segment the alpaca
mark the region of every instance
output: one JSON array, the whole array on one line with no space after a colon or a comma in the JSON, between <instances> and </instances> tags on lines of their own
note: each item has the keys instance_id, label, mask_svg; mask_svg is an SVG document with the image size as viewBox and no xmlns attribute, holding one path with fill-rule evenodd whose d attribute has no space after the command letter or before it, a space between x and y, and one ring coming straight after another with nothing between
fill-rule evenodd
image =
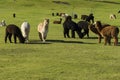
<instances>
[{"instance_id":1,"label":"alpaca","mask_svg":"<svg viewBox=\"0 0 120 80\"><path fill-rule=\"evenodd\" d=\"M62 18L60 18L60 21L55 21L52 23L57 24L61 24L62 20Z\"/></svg>"},{"instance_id":2,"label":"alpaca","mask_svg":"<svg viewBox=\"0 0 120 80\"><path fill-rule=\"evenodd\" d=\"M81 20L87 20L85 19L89 16L87 15L81 15Z\"/></svg>"},{"instance_id":3,"label":"alpaca","mask_svg":"<svg viewBox=\"0 0 120 80\"><path fill-rule=\"evenodd\" d=\"M54 16L54 13L52 13L52 16Z\"/></svg>"},{"instance_id":4,"label":"alpaca","mask_svg":"<svg viewBox=\"0 0 120 80\"><path fill-rule=\"evenodd\" d=\"M2 26L6 26L6 24L5 20L2 20L0 23L1 28Z\"/></svg>"},{"instance_id":5,"label":"alpaca","mask_svg":"<svg viewBox=\"0 0 120 80\"><path fill-rule=\"evenodd\" d=\"M104 44L105 46L108 42L109 45L111 45L111 39L113 36L114 40L114 44L115 46L118 45L118 40L119 28L115 26L110 26L102 27L101 22L100 21L96 21L95 26L100 34L102 35L105 41Z\"/></svg>"},{"instance_id":6,"label":"alpaca","mask_svg":"<svg viewBox=\"0 0 120 80\"><path fill-rule=\"evenodd\" d=\"M117 12L120 13L120 10Z\"/></svg>"},{"instance_id":7,"label":"alpaca","mask_svg":"<svg viewBox=\"0 0 120 80\"><path fill-rule=\"evenodd\" d=\"M27 22L23 22L21 25L21 29L23 37L24 37L26 42L30 41L29 40L29 36L30 28L30 24Z\"/></svg>"},{"instance_id":8,"label":"alpaca","mask_svg":"<svg viewBox=\"0 0 120 80\"><path fill-rule=\"evenodd\" d=\"M89 27L88 29L89 23L86 21L80 21L77 23L79 28L80 28L80 31L81 33L82 29L84 30L83 35L84 37L87 33L87 37L89 38Z\"/></svg>"},{"instance_id":9,"label":"alpaca","mask_svg":"<svg viewBox=\"0 0 120 80\"><path fill-rule=\"evenodd\" d=\"M108 18L112 19L116 19L116 15L114 14L110 14L110 17Z\"/></svg>"},{"instance_id":10,"label":"alpaca","mask_svg":"<svg viewBox=\"0 0 120 80\"><path fill-rule=\"evenodd\" d=\"M77 13L76 15L75 13L73 16L74 19L77 19L78 17Z\"/></svg>"},{"instance_id":11,"label":"alpaca","mask_svg":"<svg viewBox=\"0 0 120 80\"><path fill-rule=\"evenodd\" d=\"M15 12L14 14L13 12L13 18L17 17L16 16Z\"/></svg>"},{"instance_id":12,"label":"alpaca","mask_svg":"<svg viewBox=\"0 0 120 80\"><path fill-rule=\"evenodd\" d=\"M44 22L39 24L38 27L39 37L41 40L41 41L45 42L48 32L49 24L49 19L45 19Z\"/></svg>"},{"instance_id":13,"label":"alpaca","mask_svg":"<svg viewBox=\"0 0 120 80\"><path fill-rule=\"evenodd\" d=\"M6 27L6 31L4 32L6 32L5 37L5 43L7 43L7 36L9 39L10 43L12 43L11 38L13 34L14 37L14 43L18 42L16 40L17 36L18 38L20 43L24 43L25 41L24 37L22 35L21 31L19 27L13 24L11 24Z\"/></svg>"},{"instance_id":14,"label":"alpaca","mask_svg":"<svg viewBox=\"0 0 120 80\"><path fill-rule=\"evenodd\" d=\"M60 15L62 16L61 17L65 18L70 15L66 13L64 13Z\"/></svg>"},{"instance_id":15,"label":"alpaca","mask_svg":"<svg viewBox=\"0 0 120 80\"><path fill-rule=\"evenodd\" d=\"M72 17L70 16L68 16L65 20L63 24L64 34L64 38L66 38L66 34L68 38L70 38L69 34L69 30L71 30L72 38L75 38L75 31L76 31L79 37L80 38L84 37L83 36L79 29L80 29L77 24L73 21L72 22Z\"/></svg>"},{"instance_id":16,"label":"alpaca","mask_svg":"<svg viewBox=\"0 0 120 80\"><path fill-rule=\"evenodd\" d=\"M90 29L88 30L91 30L94 34L98 35L98 43L101 43L102 36L101 35L98 31L96 27L95 29L95 24L90 24L88 28ZM108 24L103 24L102 26L103 28L107 26L111 26Z\"/></svg>"}]
</instances>

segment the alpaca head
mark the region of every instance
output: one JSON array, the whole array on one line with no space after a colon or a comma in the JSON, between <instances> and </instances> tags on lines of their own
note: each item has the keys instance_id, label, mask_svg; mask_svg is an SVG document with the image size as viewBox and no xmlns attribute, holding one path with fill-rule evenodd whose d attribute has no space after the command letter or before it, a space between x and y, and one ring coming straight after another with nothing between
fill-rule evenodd
<instances>
[{"instance_id":1,"label":"alpaca head","mask_svg":"<svg viewBox=\"0 0 120 80\"><path fill-rule=\"evenodd\" d=\"M71 21L72 19L72 17L71 16L67 16L66 19L66 21Z\"/></svg>"},{"instance_id":2,"label":"alpaca head","mask_svg":"<svg viewBox=\"0 0 120 80\"><path fill-rule=\"evenodd\" d=\"M25 43L25 38L21 39L20 38L20 43Z\"/></svg>"},{"instance_id":3,"label":"alpaca head","mask_svg":"<svg viewBox=\"0 0 120 80\"><path fill-rule=\"evenodd\" d=\"M93 13L92 13L90 14L89 15L89 16L93 16Z\"/></svg>"},{"instance_id":4,"label":"alpaca head","mask_svg":"<svg viewBox=\"0 0 120 80\"><path fill-rule=\"evenodd\" d=\"M49 19L44 19L44 23L46 24L49 24Z\"/></svg>"},{"instance_id":5,"label":"alpaca head","mask_svg":"<svg viewBox=\"0 0 120 80\"><path fill-rule=\"evenodd\" d=\"M20 43L25 43L25 39L27 38L24 38L21 32L17 35Z\"/></svg>"},{"instance_id":6,"label":"alpaca head","mask_svg":"<svg viewBox=\"0 0 120 80\"><path fill-rule=\"evenodd\" d=\"M96 28L98 27L102 27L101 21L97 21L94 23Z\"/></svg>"}]
</instances>

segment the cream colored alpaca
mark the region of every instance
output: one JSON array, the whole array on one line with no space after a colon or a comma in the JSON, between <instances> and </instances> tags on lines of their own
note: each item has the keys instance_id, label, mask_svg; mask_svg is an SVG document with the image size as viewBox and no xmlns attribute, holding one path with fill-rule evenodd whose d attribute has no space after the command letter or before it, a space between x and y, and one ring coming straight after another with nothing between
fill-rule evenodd
<instances>
[{"instance_id":1,"label":"cream colored alpaca","mask_svg":"<svg viewBox=\"0 0 120 80\"><path fill-rule=\"evenodd\" d=\"M44 19L44 22L39 24L38 27L39 37L41 40L41 41L45 42L47 36L49 24L49 19Z\"/></svg>"}]
</instances>

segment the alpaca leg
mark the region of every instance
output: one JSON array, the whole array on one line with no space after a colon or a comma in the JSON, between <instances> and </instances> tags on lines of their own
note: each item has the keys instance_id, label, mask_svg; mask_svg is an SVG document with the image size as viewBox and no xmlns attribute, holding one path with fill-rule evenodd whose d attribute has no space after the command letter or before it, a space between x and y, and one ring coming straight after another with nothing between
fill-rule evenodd
<instances>
[{"instance_id":1,"label":"alpaca leg","mask_svg":"<svg viewBox=\"0 0 120 80\"><path fill-rule=\"evenodd\" d=\"M16 43L16 35L14 33L14 43Z\"/></svg>"},{"instance_id":2,"label":"alpaca leg","mask_svg":"<svg viewBox=\"0 0 120 80\"><path fill-rule=\"evenodd\" d=\"M42 41L45 42L44 35L44 33L41 33L42 37Z\"/></svg>"},{"instance_id":3,"label":"alpaca leg","mask_svg":"<svg viewBox=\"0 0 120 80\"><path fill-rule=\"evenodd\" d=\"M7 43L7 38L9 34L9 33L6 32L5 39L5 43Z\"/></svg>"},{"instance_id":4,"label":"alpaca leg","mask_svg":"<svg viewBox=\"0 0 120 80\"><path fill-rule=\"evenodd\" d=\"M107 37L104 37L104 42L105 40L104 45L108 44L107 43Z\"/></svg>"},{"instance_id":5,"label":"alpaca leg","mask_svg":"<svg viewBox=\"0 0 120 80\"><path fill-rule=\"evenodd\" d=\"M29 42L29 35L28 37L29 33L27 33L26 40L26 42Z\"/></svg>"},{"instance_id":6,"label":"alpaca leg","mask_svg":"<svg viewBox=\"0 0 120 80\"><path fill-rule=\"evenodd\" d=\"M70 38L69 33L69 29L64 28L64 38L66 38L66 34L68 38Z\"/></svg>"},{"instance_id":7,"label":"alpaca leg","mask_svg":"<svg viewBox=\"0 0 120 80\"><path fill-rule=\"evenodd\" d=\"M111 38L109 36L108 40L107 40L109 45L111 45Z\"/></svg>"},{"instance_id":8,"label":"alpaca leg","mask_svg":"<svg viewBox=\"0 0 120 80\"><path fill-rule=\"evenodd\" d=\"M102 36L100 35L98 35L98 42L101 43L101 40Z\"/></svg>"},{"instance_id":9,"label":"alpaca leg","mask_svg":"<svg viewBox=\"0 0 120 80\"><path fill-rule=\"evenodd\" d=\"M118 37L115 37L114 40L114 46L117 46L118 44Z\"/></svg>"},{"instance_id":10,"label":"alpaca leg","mask_svg":"<svg viewBox=\"0 0 120 80\"><path fill-rule=\"evenodd\" d=\"M67 31L68 30L64 29L64 38L66 38Z\"/></svg>"},{"instance_id":11,"label":"alpaca leg","mask_svg":"<svg viewBox=\"0 0 120 80\"><path fill-rule=\"evenodd\" d=\"M47 33L44 34L44 39L48 38L47 37Z\"/></svg>"},{"instance_id":12,"label":"alpaca leg","mask_svg":"<svg viewBox=\"0 0 120 80\"><path fill-rule=\"evenodd\" d=\"M66 38L66 34L68 38L70 38L69 33L69 29L64 28L64 38Z\"/></svg>"},{"instance_id":13,"label":"alpaca leg","mask_svg":"<svg viewBox=\"0 0 120 80\"><path fill-rule=\"evenodd\" d=\"M88 38L89 38L89 30L84 30L84 32L83 33L85 37L86 33Z\"/></svg>"},{"instance_id":14,"label":"alpaca leg","mask_svg":"<svg viewBox=\"0 0 120 80\"><path fill-rule=\"evenodd\" d=\"M67 37L70 38L69 34L69 30L67 30L66 34L67 32Z\"/></svg>"},{"instance_id":15,"label":"alpaca leg","mask_svg":"<svg viewBox=\"0 0 120 80\"><path fill-rule=\"evenodd\" d=\"M39 35L39 37L42 42L42 36L40 32L38 33Z\"/></svg>"},{"instance_id":16,"label":"alpaca leg","mask_svg":"<svg viewBox=\"0 0 120 80\"><path fill-rule=\"evenodd\" d=\"M89 29L85 32L87 33L87 37L89 38Z\"/></svg>"},{"instance_id":17,"label":"alpaca leg","mask_svg":"<svg viewBox=\"0 0 120 80\"><path fill-rule=\"evenodd\" d=\"M75 31L73 29L71 32L72 38L75 38Z\"/></svg>"},{"instance_id":18,"label":"alpaca leg","mask_svg":"<svg viewBox=\"0 0 120 80\"><path fill-rule=\"evenodd\" d=\"M10 43L12 43L11 39L12 35L13 34L10 34L8 35Z\"/></svg>"}]
</instances>

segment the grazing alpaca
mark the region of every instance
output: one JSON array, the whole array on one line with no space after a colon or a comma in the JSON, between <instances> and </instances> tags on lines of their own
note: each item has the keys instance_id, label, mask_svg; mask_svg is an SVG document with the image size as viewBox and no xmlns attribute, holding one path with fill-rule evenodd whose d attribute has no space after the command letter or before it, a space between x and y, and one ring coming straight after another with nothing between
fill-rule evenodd
<instances>
[{"instance_id":1,"label":"grazing alpaca","mask_svg":"<svg viewBox=\"0 0 120 80\"><path fill-rule=\"evenodd\" d=\"M60 21L55 21L52 23L57 24L61 24L62 20L62 18L60 18Z\"/></svg>"},{"instance_id":2,"label":"grazing alpaca","mask_svg":"<svg viewBox=\"0 0 120 80\"><path fill-rule=\"evenodd\" d=\"M90 29L88 30L91 30L94 34L98 35L98 43L101 43L102 36L101 35L98 31L97 28L96 29L94 24L90 24L88 28ZM103 24L102 27L111 26L108 24Z\"/></svg>"},{"instance_id":3,"label":"grazing alpaca","mask_svg":"<svg viewBox=\"0 0 120 80\"><path fill-rule=\"evenodd\" d=\"M14 43L16 43L16 38L18 37L20 43L24 43L25 40L23 36L22 37L21 29L20 31L19 27L15 26L17 25L11 24L6 27L6 31L4 32L6 32L5 37L5 43L7 43L7 36L9 39L10 43L12 43L11 38L13 34L14 37Z\"/></svg>"},{"instance_id":4,"label":"grazing alpaca","mask_svg":"<svg viewBox=\"0 0 120 80\"><path fill-rule=\"evenodd\" d=\"M27 22L23 22L21 26L21 28L22 34L25 39L26 42L30 41L29 40L29 36L30 28L30 24Z\"/></svg>"},{"instance_id":5,"label":"grazing alpaca","mask_svg":"<svg viewBox=\"0 0 120 80\"><path fill-rule=\"evenodd\" d=\"M45 19L44 22L39 24L38 27L39 37L41 40L41 41L45 42L47 36L49 25L49 19Z\"/></svg>"},{"instance_id":6,"label":"grazing alpaca","mask_svg":"<svg viewBox=\"0 0 120 80\"><path fill-rule=\"evenodd\" d=\"M116 15L114 14L110 14L110 19L116 19Z\"/></svg>"},{"instance_id":7,"label":"grazing alpaca","mask_svg":"<svg viewBox=\"0 0 120 80\"><path fill-rule=\"evenodd\" d=\"M113 36L114 40L114 45L116 46L118 44L118 40L119 28L114 26L110 26L102 27L101 22L99 21L97 21L95 25L95 26L100 34L104 37L105 43L104 44L105 46L108 42L109 46L111 43L111 39Z\"/></svg>"},{"instance_id":8,"label":"grazing alpaca","mask_svg":"<svg viewBox=\"0 0 120 80\"><path fill-rule=\"evenodd\" d=\"M79 37L80 38L84 37L83 36L79 29L80 29L77 24L73 21L72 22L72 17L70 16L68 16L65 20L63 24L64 32L64 38L66 38L66 34L68 38L70 38L69 34L69 30L71 30L72 38L75 38L75 31L76 31Z\"/></svg>"},{"instance_id":9,"label":"grazing alpaca","mask_svg":"<svg viewBox=\"0 0 120 80\"><path fill-rule=\"evenodd\" d=\"M84 30L83 35L84 36L87 34L88 39L89 37L89 27L88 29L89 23L86 21L80 21L78 22L78 26L80 29L80 33L83 29Z\"/></svg>"}]
</instances>

